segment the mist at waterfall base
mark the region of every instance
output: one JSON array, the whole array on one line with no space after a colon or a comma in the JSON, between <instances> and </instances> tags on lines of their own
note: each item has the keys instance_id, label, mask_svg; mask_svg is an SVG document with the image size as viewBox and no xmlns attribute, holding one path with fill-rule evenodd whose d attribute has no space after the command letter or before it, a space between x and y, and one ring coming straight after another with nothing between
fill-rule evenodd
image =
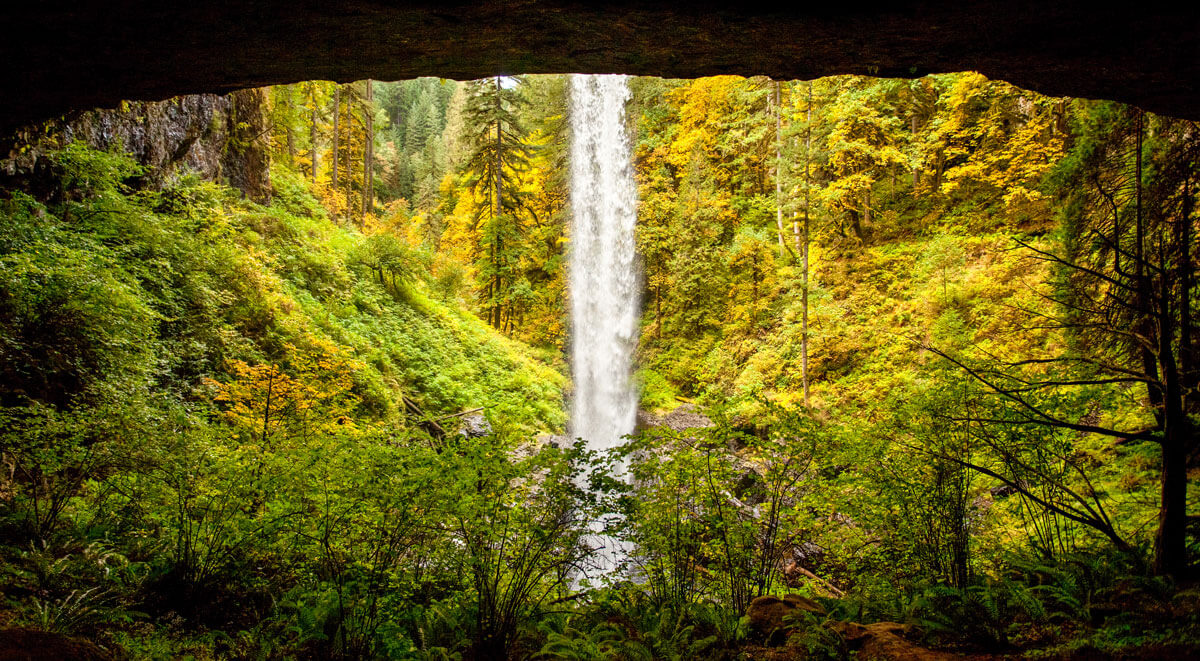
<instances>
[{"instance_id":1,"label":"mist at waterfall base","mask_svg":"<svg viewBox=\"0 0 1200 661\"><path fill-rule=\"evenodd\" d=\"M637 192L634 177L630 139L626 127L625 105L631 96L626 75L573 75L570 84L570 200L573 216L570 239L569 282L571 310L571 364L574 387L569 431L572 437L585 439L588 449L602 452L622 444L622 437L635 431L638 397L632 374L637 337L640 285L635 240ZM611 573L627 555L627 549L618 541L601 534L602 522L594 521L589 543L595 550L593 561L599 575Z\"/></svg>"}]
</instances>

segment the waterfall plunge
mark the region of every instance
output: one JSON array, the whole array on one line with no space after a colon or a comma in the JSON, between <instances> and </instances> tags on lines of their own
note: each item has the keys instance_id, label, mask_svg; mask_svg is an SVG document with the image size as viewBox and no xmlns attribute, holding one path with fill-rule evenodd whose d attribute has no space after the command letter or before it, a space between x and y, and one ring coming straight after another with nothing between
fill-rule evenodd
<instances>
[{"instance_id":1,"label":"waterfall plunge","mask_svg":"<svg viewBox=\"0 0 1200 661\"><path fill-rule=\"evenodd\" d=\"M634 431L638 398L632 379L632 362L637 339L640 286L635 246L636 196L630 142L625 126L625 105L630 96L626 75L575 75L571 79L570 121L572 130L570 197L573 214L569 269L572 332L571 359L574 390L570 427L571 435L585 440L589 449L601 451L620 445L621 437ZM591 523L592 566L603 576L618 568L630 551L621 541L604 536L600 520Z\"/></svg>"},{"instance_id":2,"label":"waterfall plunge","mask_svg":"<svg viewBox=\"0 0 1200 661\"><path fill-rule=\"evenodd\" d=\"M569 274L572 332L571 357L574 386L570 435L587 440L589 449L606 450L619 444L621 437L634 431L638 398L632 379L632 362L637 340L640 286L635 246L636 196L630 141L626 128L625 103L631 98L626 75L574 75L571 79L570 123L572 132L570 198L573 214Z\"/></svg>"}]
</instances>

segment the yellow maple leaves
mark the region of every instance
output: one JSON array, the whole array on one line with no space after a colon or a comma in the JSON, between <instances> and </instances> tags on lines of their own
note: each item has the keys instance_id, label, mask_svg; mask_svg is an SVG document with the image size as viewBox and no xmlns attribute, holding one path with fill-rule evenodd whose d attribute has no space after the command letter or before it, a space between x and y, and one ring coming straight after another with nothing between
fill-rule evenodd
<instances>
[{"instance_id":1,"label":"yellow maple leaves","mask_svg":"<svg viewBox=\"0 0 1200 661\"><path fill-rule=\"evenodd\" d=\"M967 182L981 183L995 188L1008 207L1043 199L1038 186L1043 175L1063 157L1065 147L1062 135L1055 131L1055 109L1058 100L1024 92L1004 82L990 81L978 73L957 74L944 102L947 108L946 119L934 133L934 142L941 144L947 163L941 193L951 193ZM1009 99L1012 103L1000 103L1000 99Z\"/></svg>"},{"instance_id":2,"label":"yellow maple leaves","mask_svg":"<svg viewBox=\"0 0 1200 661\"><path fill-rule=\"evenodd\" d=\"M221 418L234 429L237 440L243 447L250 446L263 451L273 451L287 445L308 442L320 437L357 431L352 413L359 398L352 393L354 362L346 356L346 350L323 338L307 337L308 346L302 350L291 344L284 345L286 356L282 365L273 363L250 364L241 360L230 361L228 366L232 379L224 382L209 379L205 382L215 391L212 400L222 407Z\"/></svg>"}]
</instances>

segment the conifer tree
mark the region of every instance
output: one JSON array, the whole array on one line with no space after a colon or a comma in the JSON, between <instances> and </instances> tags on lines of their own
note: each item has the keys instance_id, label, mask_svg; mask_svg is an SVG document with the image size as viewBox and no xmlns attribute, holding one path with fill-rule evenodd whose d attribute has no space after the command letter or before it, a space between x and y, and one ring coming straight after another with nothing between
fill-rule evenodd
<instances>
[{"instance_id":1,"label":"conifer tree","mask_svg":"<svg viewBox=\"0 0 1200 661\"><path fill-rule=\"evenodd\" d=\"M464 114L468 152L464 168L469 173L468 185L474 192L477 202L475 216L479 239L479 286L483 294L488 322L494 327L503 329L511 303L508 288L512 283L517 260L512 251L519 232L518 214L525 207L523 196L518 187L518 176L529 168L530 149L525 142L526 132L516 113L516 108L524 103L519 79L510 78L508 84L499 76L469 83Z\"/></svg>"}]
</instances>

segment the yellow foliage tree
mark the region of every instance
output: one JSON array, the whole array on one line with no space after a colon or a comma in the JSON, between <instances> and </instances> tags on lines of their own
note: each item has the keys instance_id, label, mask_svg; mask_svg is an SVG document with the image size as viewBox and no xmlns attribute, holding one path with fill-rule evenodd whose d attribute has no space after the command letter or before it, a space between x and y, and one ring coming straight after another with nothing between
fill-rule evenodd
<instances>
[{"instance_id":1,"label":"yellow foliage tree","mask_svg":"<svg viewBox=\"0 0 1200 661\"><path fill-rule=\"evenodd\" d=\"M223 407L222 417L235 431L236 440L242 448L270 453L290 445L308 443L320 437L355 430L351 414L359 399L352 392L352 372L354 363L346 357L344 349L326 340L309 337L307 349L302 351L291 344L285 345L286 359L284 366L269 363L252 365L240 360L231 361L228 366L232 379L226 382L209 380L209 385L217 390L212 400Z\"/></svg>"}]
</instances>

